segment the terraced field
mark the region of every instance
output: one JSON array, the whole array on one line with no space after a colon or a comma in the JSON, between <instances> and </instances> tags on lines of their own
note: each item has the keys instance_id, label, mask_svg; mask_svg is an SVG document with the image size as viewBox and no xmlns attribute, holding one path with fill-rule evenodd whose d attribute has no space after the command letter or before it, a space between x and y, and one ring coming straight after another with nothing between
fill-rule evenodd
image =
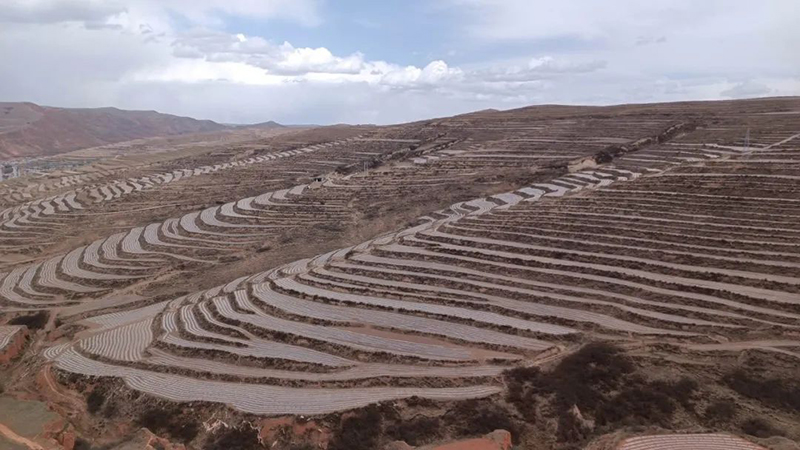
<instances>
[{"instance_id":1,"label":"terraced field","mask_svg":"<svg viewBox=\"0 0 800 450\"><path fill-rule=\"evenodd\" d=\"M12 342L16 335L22 331L22 326L6 325L4 326L0 326L0 353L4 352L7 346Z\"/></svg>"},{"instance_id":2,"label":"terraced field","mask_svg":"<svg viewBox=\"0 0 800 450\"><path fill-rule=\"evenodd\" d=\"M681 435L665 435L647 436L631 438L622 443L618 448L621 450L680 450L684 449L711 450L763 450L763 447L734 436L722 434L685 434Z\"/></svg>"},{"instance_id":3,"label":"terraced field","mask_svg":"<svg viewBox=\"0 0 800 450\"><path fill-rule=\"evenodd\" d=\"M246 413L321 415L387 400L415 397L448 400L488 397L501 392L500 374L509 367L531 365L589 341L608 340L624 344L673 344L692 356L752 348L800 358L800 171L800 129L792 119L761 114L789 100L768 103L749 102L583 109L563 107L472 114L433 122L371 130L358 129L342 139L96 184L87 184L5 209L0 224L4 249L29 255L28 261L7 261L0 276L0 303L7 314L38 310L55 311L76 334L48 343L41 356L61 372L123 380L129 388L168 400L221 403ZM116 227L102 227L91 237L74 238L72 248L48 240L104 218L100 211L128 214ZM326 241L277 264L259 258L283 252L282 242L311 240L321 234ZM200 209L194 200L160 214L135 212L151 202L169 202L182 195L214 201ZM660 448L656 438L636 438L620 448ZM256 262L232 265L231 254ZM751 139L746 147L740 140L749 128ZM222 186L244 180L226 193ZM209 285L217 274L226 281ZM39 252L21 252L33 245Z\"/></svg>"}]
</instances>

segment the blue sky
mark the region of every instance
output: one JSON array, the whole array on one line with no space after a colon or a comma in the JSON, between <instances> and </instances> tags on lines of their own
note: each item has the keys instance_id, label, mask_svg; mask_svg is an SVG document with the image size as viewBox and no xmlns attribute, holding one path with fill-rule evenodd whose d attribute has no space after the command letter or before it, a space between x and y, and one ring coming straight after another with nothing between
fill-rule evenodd
<instances>
[{"instance_id":1,"label":"blue sky","mask_svg":"<svg viewBox=\"0 0 800 450\"><path fill-rule=\"evenodd\" d=\"M287 123L393 123L491 108L509 108L542 103L597 104L731 98L800 94L800 3L796 0L606 0L395 0L391 1L323 0L4 0L0 4L0 59L15 62L0 69L0 101L29 101L56 106L84 107L113 106L129 109L145 109L239 123L275 120Z\"/></svg>"},{"instance_id":2,"label":"blue sky","mask_svg":"<svg viewBox=\"0 0 800 450\"><path fill-rule=\"evenodd\" d=\"M424 64L432 58L436 59L447 56L449 44L458 44L450 32L454 29L451 18L430 6L428 2L415 0L406 1L370 2L349 0L322 5L321 12L325 19L320 25L304 27L287 20L264 21L256 19L229 17L224 27L227 32L261 36L274 41L288 41L297 46L316 47L322 42L335 54L348 54L360 51L370 58L392 61L401 64Z\"/></svg>"}]
</instances>

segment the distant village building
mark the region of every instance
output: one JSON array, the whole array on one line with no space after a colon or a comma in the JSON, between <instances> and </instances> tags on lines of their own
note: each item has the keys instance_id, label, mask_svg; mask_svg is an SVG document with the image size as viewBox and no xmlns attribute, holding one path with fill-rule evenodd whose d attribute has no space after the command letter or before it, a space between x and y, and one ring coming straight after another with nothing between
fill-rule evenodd
<instances>
[{"instance_id":1,"label":"distant village building","mask_svg":"<svg viewBox=\"0 0 800 450\"><path fill-rule=\"evenodd\" d=\"M19 166L11 164L3 164L0 168L0 181L7 179L14 178L18 177L20 174L19 170Z\"/></svg>"}]
</instances>

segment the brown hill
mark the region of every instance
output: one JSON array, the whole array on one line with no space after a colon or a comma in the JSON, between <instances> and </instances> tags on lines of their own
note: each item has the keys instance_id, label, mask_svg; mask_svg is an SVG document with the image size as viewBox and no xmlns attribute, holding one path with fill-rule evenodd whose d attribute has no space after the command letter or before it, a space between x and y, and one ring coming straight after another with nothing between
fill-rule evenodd
<instances>
[{"instance_id":1,"label":"brown hill","mask_svg":"<svg viewBox=\"0 0 800 450\"><path fill-rule=\"evenodd\" d=\"M73 150L141 138L223 130L225 126L209 120L198 120L150 111L128 111L112 108L77 109L46 107L30 103L0 103L0 160L27 157L53 155Z\"/></svg>"}]
</instances>

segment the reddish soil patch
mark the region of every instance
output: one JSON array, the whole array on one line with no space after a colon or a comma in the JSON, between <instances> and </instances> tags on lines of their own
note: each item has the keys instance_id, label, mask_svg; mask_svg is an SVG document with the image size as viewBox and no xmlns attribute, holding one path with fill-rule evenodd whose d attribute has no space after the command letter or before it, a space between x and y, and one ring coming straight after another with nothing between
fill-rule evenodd
<instances>
[{"instance_id":1,"label":"reddish soil patch","mask_svg":"<svg viewBox=\"0 0 800 450\"><path fill-rule=\"evenodd\" d=\"M303 421L293 417L282 417L278 418L266 419L261 422L261 428L259 433L259 437L266 446L271 448L274 443L280 441L287 442L305 442L310 444L316 448L326 448L330 439L330 431L313 421Z\"/></svg>"}]
</instances>

